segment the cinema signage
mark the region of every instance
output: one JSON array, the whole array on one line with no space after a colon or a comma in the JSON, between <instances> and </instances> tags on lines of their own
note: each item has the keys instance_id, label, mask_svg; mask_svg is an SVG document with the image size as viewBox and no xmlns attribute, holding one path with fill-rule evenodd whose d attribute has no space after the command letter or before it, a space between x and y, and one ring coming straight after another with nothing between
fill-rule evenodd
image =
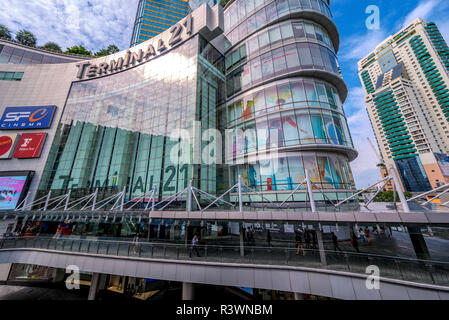
<instances>
[{"instance_id":1,"label":"cinema signage","mask_svg":"<svg viewBox=\"0 0 449 320\"><path fill-rule=\"evenodd\" d=\"M78 69L77 78L81 80L95 78L116 73L141 64L159 55L184 40L183 36L187 35L187 37L191 36L193 32L193 18L190 14L182 23L178 23L170 29L171 37L166 44L162 38L158 40L157 49L151 44L148 45L145 51L141 49L137 52L133 52L128 50L124 58L122 57L116 60L112 60L108 63L92 64L88 62L81 63L76 65Z\"/></svg>"}]
</instances>

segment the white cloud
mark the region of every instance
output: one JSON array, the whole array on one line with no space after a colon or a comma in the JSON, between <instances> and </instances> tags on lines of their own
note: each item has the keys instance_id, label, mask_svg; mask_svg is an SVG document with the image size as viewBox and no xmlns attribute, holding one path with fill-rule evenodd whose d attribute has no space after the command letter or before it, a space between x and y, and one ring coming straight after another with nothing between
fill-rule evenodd
<instances>
[{"instance_id":1,"label":"white cloud","mask_svg":"<svg viewBox=\"0 0 449 320\"><path fill-rule=\"evenodd\" d=\"M350 90L345 106L345 110L349 113L348 122L355 147L359 153L358 158L354 161L351 164L357 187L362 188L381 180L380 172L376 166L379 162L378 158L367 141L367 137L369 137L377 149L376 141L374 135L367 113L364 101L364 91L362 87L355 87Z\"/></svg>"},{"instance_id":2,"label":"white cloud","mask_svg":"<svg viewBox=\"0 0 449 320\"><path fill-rule=\"evenodd\" d=\"M122 50L128 47L131 39L133 25L137 8L137 1L99 0L78 1L74 0L38 0L30 1L2 0L2 9L0 13L0 21L15 33L22 29L26 29L35 34L38 40L38 46L50 41L58 43L63 49L81 44L91 51L97 51L111 44L115 44Z\"/></svg>"},{"instance_id":3,"label":"white cloud","mask_svg":"<svg viewBox=\"0 0 449 320\"><path fill-rule=\"evenodd\" d=\"M418 6L407 15L401 27L405 27L406 26L410 23L417 18L427 19L432 13L437 6L441 9L440 4L441 4L441 0L424 0L426 1L421 1Z\"/></svg>"}]
</instances>

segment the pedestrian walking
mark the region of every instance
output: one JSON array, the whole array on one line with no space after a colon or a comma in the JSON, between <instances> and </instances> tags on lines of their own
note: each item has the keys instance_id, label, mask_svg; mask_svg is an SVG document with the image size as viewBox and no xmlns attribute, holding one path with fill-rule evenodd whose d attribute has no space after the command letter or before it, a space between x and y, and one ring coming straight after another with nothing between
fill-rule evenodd
<instances>
[{"instance_id":1,"label":"pedestrian walking","mask_svg":"<svg viewBox=\"0 0 449 320\"><path fill-rule=\"evenodd\" d=\"M306 249L310 249L310 243L311 239L309 230L306 229L305 232L305 239Z\"/></svg>"},{"instance_id":2,"label":"pedestrian walking","mask_svg":"<svg viewBox=\"0 0 449 320\"><path fill-rule=\"evenodd\" d=\"M369 245L370 243L371 245L370 232L370 231L368 227L366 227L365 230L364 235L365 233L365 237Z\"/></svg>"},{"instance_id":3,"label":"pedestrian walking","mask_svg":"<svg viewBox=\"0 0 449 320\"><path fill-rule=\"evenodd\" d=\"M269 247L271 247L271 234L269 229L267 229L267 242Z\"/></svg>"},{"instance_id":4,"label":"pedestrian walking","mask_svg":"<svg viewBox=\"0 0 449 320\"><path fill-rule=\"evenodd\" d=\"M300 254L299 253L299 251L301 251L303 256L305 256L305 252L302 243L302 234L299 230L295 230L295 234L296 250L296 255Z\"/></svg>"},{"instance_id":5,"label":"pedestrian walking","mask_svg":"<svg viewBox=\"0 0 449 320\"><path fill-rule=\"evenodd\" d=\"M354 249L355 249L357 253L361 253L360 252L358 248L358 239L354 231L351 231L351 243Z\"/></svg>"},{"instance_id":6,"label":"pedestrian walking","mask_svg":"<svg viewBox=\"0 0 449 320\"><path fill-rule=\"evenodd\" d=\"M139 243L139 237L137 233L136 232L135 238L134 236L132 243L134 244L133 251L135 255L137 252L138 247Z\"/></svg>"},{"instance_id":7,"label":"pedestrian walking","mask_svg":"<svg viewBox=\"0 0 449 320\"><path fill-rule=\"evenodd\" d=\"M335 251L339 250L341 253L342 251L339 246L338 242L338 238L337 237L334 233L335 232L331 232L333 244L334 246L334 251Z\"/></svg>"},{"instance_id":8,"label":"pedestrian walking","mask_svg":"<svg viewBox=\"0 0 449 320\"><path fill-rule=\"evenodd\" d=\"M363 232L362 228L360 228L358 233L359 233L360 238L364 244L366 242L364 230Z\"/></svg>"},{"instance_id":9,"label":"pedestrian walking","mask_svg":"<svg viewBox=\"0 0 449 320\"><path fill-rule=\"evenodd\" d=\"M194 250L199 258L200 256L198 249L198 243L199 241L198 236L199 235L195 234L192 240L192 244L189 256L190 256L191 259L192 255L192 253Z\"/></svg>"}]
</instances>

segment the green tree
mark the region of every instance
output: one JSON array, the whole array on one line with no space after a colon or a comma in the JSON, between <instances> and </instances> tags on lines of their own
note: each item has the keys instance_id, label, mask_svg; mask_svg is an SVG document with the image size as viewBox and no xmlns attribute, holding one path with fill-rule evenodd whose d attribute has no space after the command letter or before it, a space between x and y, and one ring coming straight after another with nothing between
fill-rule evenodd
<instances>
[{"instance_id":1,"label":"green tree","mask_svg":"<svg viewBox=\"0 0 449 320\"><path fill-rule=\"evenodd\" d=\"M120 51L118 47L115 45L110 45L105 49L103 49L96 53L95 54L96 57L100 57L110 55Z\"/></svg>"},{"instance_id":2,"label":"green tree","mask_svg":"<svg viewBox=\"0 0 449 320\"><path fill-rule=\"evenodd\" d=\"M0 38L6 38L6 39L10 40L12 39L11 32L6 26L2 25L0 25Z\"/></svg>"},{"instance_id":3,"label":"green tree","mask_svg":"<svg viewBox=\"0 0 449 320\"><path fill-rule=\"evenodd\" d=\"M64 53L75 54L87 56L91 56L93 54L81 45L80 46L76 46L76 45L71 48L67 48L66 52Z\"/></svg>"},{"instance_id":4,"label":"green tree","mask_svg":"<svg viewBox=\"0 0 449 320\"><path fill-rule=\"evenodd\" d=\"M37 40L35 36L30 32L26 30L20 30L16 35L16 40L20 43L24 45L32 47L36 47Z\"/></svg>"},{"instance_id":5,"label":"green tree","mask_svg":"<svg viewBox=\"0 0 449 320\"><path fill-rule=\"evenodd\" d=\"M61 52L62 54L62 50L61 47L57 44L53 42L49 42L44 45L45 46L40 47L40 48L57 52Z\"/></svg>"},{"instance_id":6,"label":"green tree","mask_svg":"<svg viewBox=\"0 0 449 320\"><path fill-rule=\"evenodd\" d=\"M220 0L220 5L223 7L227 6L225 5L231 0Z\"/></svg>"}]
</instances>

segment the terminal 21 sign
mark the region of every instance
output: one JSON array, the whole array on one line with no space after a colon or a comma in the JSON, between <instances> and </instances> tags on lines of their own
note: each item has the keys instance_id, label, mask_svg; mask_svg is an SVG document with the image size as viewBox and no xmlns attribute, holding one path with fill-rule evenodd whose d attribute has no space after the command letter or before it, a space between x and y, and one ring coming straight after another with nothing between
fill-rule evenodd
<instances>
[{"instance_id":1,"label":"terminal 21 sign","mask_svg":"<svg viewBox=\"0 0 449 320\"><path fill-rule=\"evenodd\" d=\"M6 130L11 129L45 129L50 127L51 125L56 108L56 106L29 106L27 107L7 107L4 112L2 117L0 120L0 129Z\"/></svg>"},{"instance_id":2,"label":"terminal 21 sign","mask_svg":"<svg viewBox=\"0 0 449 320\"><path fill-rule=\"evenodd\" d=\"M146 47L145 51L141 49L137 52L132 52L128 50L124 58L122 57L116 60L112 60L108 63L92 64L88 62L77 64L78 71L77 75L77 79L83 80L84 79L90 79L115 73L141 64L155 57L176 45L183 40L184 30L187 36L191 36L193 32L193 18L190 14L182 23L178 23L170 29L171 36L166 44L161 37L157 42L157 49L151 43Z\"/></svg>"}]
</instances>

